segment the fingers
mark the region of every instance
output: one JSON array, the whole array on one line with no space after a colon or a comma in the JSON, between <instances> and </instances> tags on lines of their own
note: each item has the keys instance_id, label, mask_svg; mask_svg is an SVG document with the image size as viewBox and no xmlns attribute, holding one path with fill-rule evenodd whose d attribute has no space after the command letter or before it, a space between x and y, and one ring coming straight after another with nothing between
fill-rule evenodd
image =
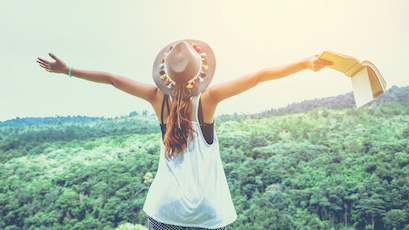
<instances>
[{"instance_id":1,"label":"fingers","mask_svg":"<svg viewBox=\"0 0 409 230\"><path fill-rule=\"evenodd\" d=\"M330 66L333 65L333 62L328 60L320 59L318 54L314 54L316 55L311 56L308 58L304 59L307 63L307 67L315 72L320 70L326 67L326 66Z\"/></svg>"},{"instance_id":2,"label":"fingers","mask_svg":"<svg viewBox=\"0 0 409 230\"><path fill-rule=\"evenodd\" d=\"M50 62L44 59L40 58L37 59L40 60L42 63L49 64ZM38 61L37 60L37 62L38 62Z\"/></svg>"},{"instance_id":3,"label":"fingers","mask_svg":"<svg viewBox=\"0 0 409 230\"><path fill-rule=\"evenodd\" d=\"M51 63L49 61L39 58L38 58L37 62L44 65L48 65Z\"/></svg>"},{"instance_id":4,"label":"fingers","mask_svg":"<svg viewBox=\"0 0 409 230\"><path fill-rule=\"evenodd\" d=\"M49 66L50 64L51 63L43 59L39 58L37 59L39 60L35 61L41 65L45 66Z\"/></svg>"},{"instance_id":5,"label":"fingers","mask_svg":"<svg viewBox=\"0 0 409 230\"><path fill-rule=\"evenodd\" d=\"M50 65L51 63L43 59L39 58L38 59L36 62L40 64L38 65L43 68L48 72L54 72L51 69Z\"/></svg>"},{"instance_id":6,"label":"fingers","mask_svg":"<svg viewBox=\"0 0 409 230\"><path fill-rule=\"evenodd\" d=\"M36 62L40 64L38 65L48 71L50 70L50 66L47 64L42 63L39 61Z\"/></svg>"},{"instance_id":7,"label":"fingers","mask_svg":"<svg viewBox=\"0 0 409 230\"><path fill-rule=\"evenodd\" d=\"M326 66L329 65L333 65L333 62L328 60L321 59L317 59L321 62L319 63Z\"/></svg>"},{"instance_id":8,"label":"fingers","mask_svg":"<svg viewBox=\"0 0 409 230\"><path fill-rule=\"evenodd\" d=\"M40 66L49 66L49 63L48 62L40 61L42 60L36 62L40 64Z\"/></svg>"},{"instance_id":9,"label":"fingers","mask_svg":"<svg viewBox=\"0 0 409 230\"><path fill-rule=\"evenodd\" d=\"M321 64L326 66L329 65L333 65L333 62L331 61L319 58L317 58L317 61ZM317 54L316 57L318 57Z\"/></svg>"},{"instance_id":10,"label":"fingers","mask_svg":"<svg viewBox=\"0 0 409 230\"><path fill-rule=\"evenodd\" d=\"M50 53L49 52L50 57L57 61L59 61L61 60L54 55L55 54Z\"/></svg>"},{"instance_id":11,"label":"fingers","mask_svg":"<svg viewBox=\"0 0 409 230\"><path fill-rule=\"evenodd\" d=\"M313 62L313 66L312 70L314 71L318 71L324 68L329 65L330 65L334 64L332 62L320 59L318 59Z\"/></svg>"},{"instance_id":12,"label":"fingers","mask_svg":"<svg viewBox=\"0 0 409 230\"><path fill-rule=\"evenodd\" d=\"M314 60L313 66L313 70L316 71L318 71L326 67L326 66L330 66L334 64L332 63L334 62L326 60L317 58L318 59Z\"/></svg>"},{"instance_id":13,"label":"fingers","mask_svg":"<svg viewBox=\"0 0 409 230\"><path fill-rule=\"evenodd\" d=\"M59 61L61 60L54 55L55 54L49 53L49 56L55 60L58 61ZM38 57L38 61L39 60L44 63L46 64L50 64L50 62L44 59Z\"/></svg>"}]
</instances>

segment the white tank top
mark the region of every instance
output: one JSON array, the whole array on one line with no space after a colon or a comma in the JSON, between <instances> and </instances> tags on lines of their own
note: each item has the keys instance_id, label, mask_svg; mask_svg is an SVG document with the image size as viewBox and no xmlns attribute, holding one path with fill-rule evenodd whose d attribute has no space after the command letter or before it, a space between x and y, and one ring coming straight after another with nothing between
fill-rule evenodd
<instances>
[{"instance_id":1,"label":"white tank top","mask_svg":"<svg viewBox=\"0 0 409 230\"><path fill-rule=\"evenodd\" d=\"M166 160L164 153L165 148L162 140L158 170L153 182L151 185L143 208L146 214L157 221L168 224L189 227L212 228L220 228L226 226L236 220L237 216L234 208L219 152L219 146L216 134L214 136L213 144L209 145L206 141L201 130L197 115L198 103L200 99L200 95L192 97L192 122L193 128L197 133L188 143L187 147L183 152L178 154L171 160Z\"/></svg>"}]
</instances>

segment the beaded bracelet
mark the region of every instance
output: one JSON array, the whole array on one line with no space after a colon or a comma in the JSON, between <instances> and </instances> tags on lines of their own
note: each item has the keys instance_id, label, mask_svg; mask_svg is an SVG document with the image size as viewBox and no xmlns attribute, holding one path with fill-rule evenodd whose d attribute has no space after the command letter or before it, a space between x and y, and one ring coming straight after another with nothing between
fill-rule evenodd
<instances>
[{"instance_id":1,"label":"beaded bracelet","mask_svg":"<svg viewBox=\"0 0 409 230\"><path fill-rule=\"evenodd\" d=\"M71 72L74 67L71 67L69 70L69 77L72 77Z\"/></svg>"}]
</instances>

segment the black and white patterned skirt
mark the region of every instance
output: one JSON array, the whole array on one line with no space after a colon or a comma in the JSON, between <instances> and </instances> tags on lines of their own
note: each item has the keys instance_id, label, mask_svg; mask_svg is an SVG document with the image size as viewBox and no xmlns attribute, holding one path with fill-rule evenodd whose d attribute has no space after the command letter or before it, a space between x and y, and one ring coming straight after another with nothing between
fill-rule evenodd
<instances>
[{"instance_id":1,"label":"black and white patterned skirt","mask_svg":"<svg viewBox=\"0 0 409 230\"><path fill-rule=\"evenodd\" d=\"M151 230L224 230L227 228L225 227L213 229L204 228L194 227L188 227L178 226L174 225L166 224L159 222L148 216L148 229Z\"/></svg>"}]
</instances>

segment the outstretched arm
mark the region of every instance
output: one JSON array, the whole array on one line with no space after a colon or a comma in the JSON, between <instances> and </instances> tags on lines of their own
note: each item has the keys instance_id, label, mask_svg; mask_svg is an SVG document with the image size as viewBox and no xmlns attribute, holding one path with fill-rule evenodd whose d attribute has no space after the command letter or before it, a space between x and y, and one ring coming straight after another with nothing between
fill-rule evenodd
<instances>
[{"instance_id":1,"label":"outstretched arm","mask_svg":"<svg viewBox=\"0 0 409 230\"><path fill-rule=\"evenodd\" d=\"M314 56L306 58L301 61L278 67L267 68L251 74L246 75L236 79L209 87L202 95L204 116L204 120L207 124L213 122L213 117L218 103L228 98L253 88L261 82L282 78L293 74L305 69L310 69L314 71L318 71L328 65L332 65L332 62L320 59L318 59L318 55L314 55Z\"/></svg>"},{"instance_id":2,"label":"outstretched arm","mask_svg":"<svg viewBox=\"0 0 409 230\"><path fill-rule=\"evenodd\" d=\"M256 86L261 82L282 78L293 74L305 69L310 69L314 71L318 71L328 65L332 65L332 62L320 59L318 59L318 55L314 55L316 56L309 57L297 62L282 66L263 69L257 72L249 74L233 80L215 85L209 88L206 93L209 101L212 101L212 104L216 104L228 98L241 93L250 89Z\"/></svg>"},{"instance_id":3,"label":"outstretched arm","mask_svg":"<svg viewBox=\"0 0 409 230\"><path fill-rule=\"evenodd\" d=\"M101 83L110 84L119 89L130 94L141 98L146 100L152 104L156 103L158 96L158 89L156 86L135 81L131 79L121 76L105 72L98 71L82 70L74 68L75 69L71 69L71 75L80 78L90 81L95 82ZM58 73L69 74L70 69L62 60L58 58L54 55L50 53L49 55L56 61L52 62L43 59L39 57L37 61L42 68L49 72Z\"/></svg>"}]
</instances>

